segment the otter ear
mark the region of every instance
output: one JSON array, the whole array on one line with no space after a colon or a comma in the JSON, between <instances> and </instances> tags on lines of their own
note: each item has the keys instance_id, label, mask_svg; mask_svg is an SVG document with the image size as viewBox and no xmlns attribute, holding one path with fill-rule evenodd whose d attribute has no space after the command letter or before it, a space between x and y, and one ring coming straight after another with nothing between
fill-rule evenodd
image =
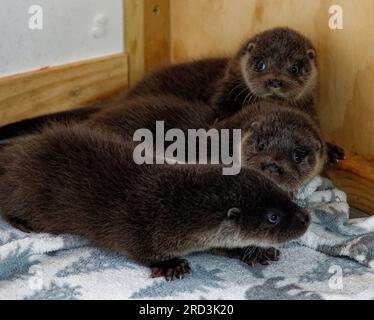
<instances>
[{"instance_id":1,"label":"otter ear","mask_svg":"<svg viewBox=\"0 0 374 320\"><path fill-rule=\"evenodd\" d=\"M251 128L255 130L257 130L260 126L260 122L259 121L255 121L251 123Z\"/></svg>"},{"instance_id":2,"label":"otter ear","mask_svg":"<svg viewBox=\"0 0 374 320\"><path fill-rule=\"evenodd\" d=\"M247 46L247 50L250 54L252 52L255 47L255 44L252 42L250 42Z\"/></svg>"},{"instance_id":3,"label":"otter ear","mask_svg":"<svg viewBox=\"0 0 374 320\"><path fill-rule=\"evenodd\" d=\"M6 140L4 141L0 141L0 150L9 146L13 143L10 142L10 140Z\"/></svg>"},{"instance_id":4,"label":"otter ear","mask_svg":"<svg viewBox=\"0 0 374 320\"><path fill-rule=\"evenodd\" d=\"M309 49L308 51L307 49L307 54L310 60L314 60L316 56L316 51L313 49Z\"/></svg>"},{"instance_id":5,"label":"otter ear","mask_svg":"<svg viewBox=\"0 0 374 320\"><path fill-rule=\"evenodd\" d=\"M227 211L227 218L231 220L234 220L238 219L241 213L241 210L239 208L235 207L231 208Z\"/></svg>"},{"instance_id":6,"label":"otter ear","mask_svg":"<svg viewBox=\"0 0 374 320\"><path fill-rule=\"evenodd\" d=\"M314 139L313 142L312 147L313 145L314 150L319 151L323 148L323 145L321 141L316 139Z\"/></svg>"}]
</instances>

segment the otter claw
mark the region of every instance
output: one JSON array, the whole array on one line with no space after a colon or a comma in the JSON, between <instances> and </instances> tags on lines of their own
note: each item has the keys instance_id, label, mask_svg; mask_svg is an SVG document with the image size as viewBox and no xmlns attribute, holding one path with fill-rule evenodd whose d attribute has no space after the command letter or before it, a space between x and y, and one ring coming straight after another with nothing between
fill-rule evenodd
<instances>
[{"instance_id":1,"label":"otter claw","mask_svg":"<svg viewBox=\"0 0 374 320\"><path fill-rule=\"evenodd\" d=\"M188 261L184 259L175 258L173 259L156 263L151 266L151 278L164 277L168 283L169 282L173 281L174 277L180 280L184 279L184 274L188 273L191 274L191 268Z\"/></svg>"},{"instance_id":2,"label":"otter claw","mask_svg":"<svg viewBox=\"0 0 374 320\"><path fill-rule=\"evenodd\" d=\"M345 153L344 149L336 145L329 143L328 142L327 147L328 159L329 163L334 164L335 164L339 162L339 160L344 160L345 158Z\"/></svg>"},{"instance_id":3,"label":"otter claw","mask_svg":"<svg viewBox=\"0 0 374 320\"><path fill-rule=\"evenodd\" d=\"M258 263L262 265L268 265L273 261L278 261L280 257L280 251L274 248L266 248L268 249L260 248L254 248L249 255L245 255L242 260L248 264L249 266L254 267Z\"/></svg>"}]
</instances>

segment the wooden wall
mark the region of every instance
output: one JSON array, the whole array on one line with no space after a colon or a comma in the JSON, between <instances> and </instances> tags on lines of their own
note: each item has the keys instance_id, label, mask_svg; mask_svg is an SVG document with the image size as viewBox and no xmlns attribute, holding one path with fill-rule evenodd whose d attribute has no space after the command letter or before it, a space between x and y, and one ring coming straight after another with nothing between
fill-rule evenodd
<instances>
[{"instance_id":1,"label":"wooden wall","mask_svg":"<svg viewBox=\"0 0 374 320\"><path fill-rule=\"evenodd\" d=\"M226 55L235 51L246 38L260 31L276 26L288 26L300 31L313 40L319 54L320 84L319 82L320 102L318 107L323 129L328 137L351 151L359 154L370 160L374 160L374 0L368 0L213 0L171 0L171 56L174 63L202 57ZM329 15L328 10L332 4L342 5L344 12L344 30L330 30L328 26Z\"/></svg>"},{"instance_id":2,"label":"wooden wall","mask_svg":"<svg viewBox=\"0 0 374 320\"><path fill-rule=\"evenodd\" d=\"M0 125L2 125L32 117L81 107L94 103L109 100L121 93L128 88L128 58L127 54L118 54L111 56L64 65L35 71L2 78L0 78Z\"/></svg>"},{"instance_id":3,"label":"wooden wall","mask_svg":"<svg viewBox=\"0 0 374 320\"><path fill-rule=\"evenodd\" d=\"M144 75L156 68L170 64L170 0L124 0L125 32L125 41L127 50L129 57L129 84L132 86L142 79Z\"/></svg>"}]
</instances>

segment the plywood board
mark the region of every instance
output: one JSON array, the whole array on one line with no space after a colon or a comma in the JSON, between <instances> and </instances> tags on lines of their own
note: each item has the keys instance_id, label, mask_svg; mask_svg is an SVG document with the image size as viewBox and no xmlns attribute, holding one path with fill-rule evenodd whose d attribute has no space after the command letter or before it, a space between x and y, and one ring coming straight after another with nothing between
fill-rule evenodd
<instances>
[{"instance_id":1,"label":"plywood board","mask_svg":"<svg viewBox=\"0 0 374 320\"><path fill-rule=\"evenodd\" d=\"M125 36L126 46L129 56L129 72L130 86L132 86L142 79L144 75L155 69L161 67L170 63L170 11L169 0L124 0L125 16Z\"/></svg>"},{"instance_id":2,"label":"plywood board","mask_svg":"<svg viewBox=\"0 0 374 320\"><path fill-rule=\"evenodd\" d=\"M105 98L125 90L128 85L128 77L127 54L120 54L113 56L60 66L3 78L0 79L0 125L1 125L36 116L80 107L86 105L91 102Z\"/></svg>"}]
</instances>

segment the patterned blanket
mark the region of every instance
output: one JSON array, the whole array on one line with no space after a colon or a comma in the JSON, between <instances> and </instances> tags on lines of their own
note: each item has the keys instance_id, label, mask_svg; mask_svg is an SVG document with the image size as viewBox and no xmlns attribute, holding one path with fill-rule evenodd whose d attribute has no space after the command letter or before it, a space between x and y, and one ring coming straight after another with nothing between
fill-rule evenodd
<instances>
[{"instance_id":1,"label":"patterned blanket","mask_svg":"<svg viewBox=\"0 0 374 320\"><path fill-rule=\"evenodd\" d=\"M123 256L116 256L104 251L89 247L85 240L71 236L53 236L46 234L25 234L0 220L0 299L374 299L374 218L349 220L349 209L344 193L334 188L331 182L323 178L318 177L298 192L296 201L311 211L313 222L307 234L297 241L283 246L281 261L267 266L259 265L253 268L237 260L203 253L195 254L189 257L194 272L183 280L168 283L163 279L151 279L147 268L140 266Z\"/></svg>"},{"instance_id":2,"label":"patterned blanket","mask_svg":"<svg viewBox=\"0 0 374 320\"><path fill-rule=\"evenodd\" d=\"M317 177L299 191L295 198L298 204L308 209L312 216L312 224L307 232L298 242L313 249L335 256L344 256L349 257L366 266L374 269L374 217L355 219L349 219L350 210L345 193L335 188L331 181L321 177Z\"/></svg>"}]
</instances>

